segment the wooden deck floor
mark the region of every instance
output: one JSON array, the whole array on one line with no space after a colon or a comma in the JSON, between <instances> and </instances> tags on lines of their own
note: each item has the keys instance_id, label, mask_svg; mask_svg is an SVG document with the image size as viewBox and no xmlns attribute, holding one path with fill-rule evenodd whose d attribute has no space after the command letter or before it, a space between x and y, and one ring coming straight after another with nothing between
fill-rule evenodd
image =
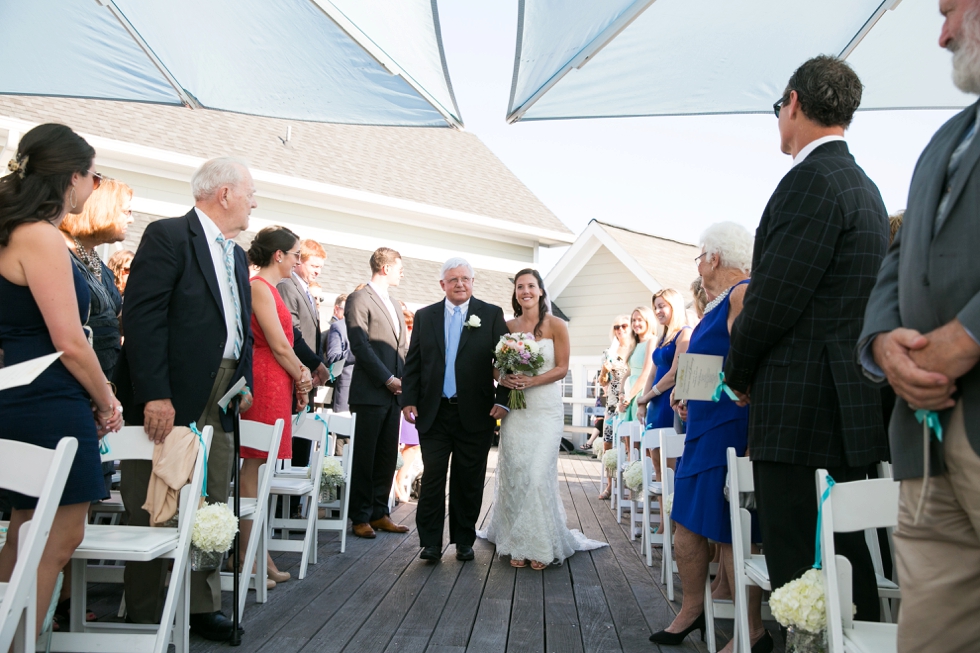
<instances>
[{"instance_id":1,"label":"wooden deck floor","mask_svg":"<svg viewBox=\"0 0 980 653\"><path fill-rule=\"evenodd\" d=\"M639 541L632 542L604 501L598 500L599 462L583 455L560 455L560 489L570 527L579 528L591 538L610 542L610 547L576 554L562 566L536 572L529 568L515 569L494 555L493 545L479 539L474 547L477 559L464 563L457 561L450 546L440 564L420 562L414 503L399 505L392 518L413 528L408 535L382 533L373 541L348 536L346 553L340 554L336 535L321 535L318 562L303 581L293 579L270 592L267 604L255 604L250 593L243 623L245 631L238 652L460 653L549 652L570 653L657 651L647 638L670 623L680 606L679 588L674 605L668 602L659 580L659 559L649 568L640 557ZM493 449L487 475L481 521L485 520L492 503L496 453ZM227 651L229 646L190 636L193 653ZM670 651L707 651L706 645L693 635L680 647L664 648ZM296 574L299 554L278 554L277 565ZM730 634L730 622L718 638L722 646ZM230 595L226 595L225 613L230 615Z\"/></svg>"}]
</instances>

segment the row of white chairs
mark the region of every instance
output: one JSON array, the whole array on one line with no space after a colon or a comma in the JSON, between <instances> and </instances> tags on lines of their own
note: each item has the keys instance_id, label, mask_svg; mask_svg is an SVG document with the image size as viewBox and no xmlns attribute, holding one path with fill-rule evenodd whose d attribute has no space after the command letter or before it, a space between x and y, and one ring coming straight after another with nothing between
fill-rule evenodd
<instances>
[{"instance_id":1,"label":"row of white chairs","mask_svg":"<svg viewBox=\"0 0 980 653\"><path fill-rule=\"evenodd\" d=\"M143 652L164 653L172 642L177 653L189 652L190 541L196 512L202 497L205 457L211 443L211 426L202 430L203 447L198 453L191 481L180 491L178 524L174 528L125 526L114 524L88 524L83 541L73 555L70 631L55 633L50 642L51 650L84 653ZM308 563L316 564L316 537L319 530L341 531L341 552L345 548L348 494L348 482L341 484L338 500L322 505L318 500L323 459L327 451L334 452L332 434L349 437L340 460L346 480L350 474L356 417L348 413L326 413L298 424L293 435L311 440L311 467L300 469L277 470L276 459L284 426L282 419L271 425L241 420L241 444L266 453L267 457L259 472L258 497L241 499L241 519L252 520L253 529L241 570L241 588L255 587L257 603L266 601L266 553L269 549L301 552L300 579L305 577ZM77 446L75 438L64 438L55 450L0 439L0 487L39 498L33 520L24 524L19 533L18 560L9 583L0 584L0 651L6 651L13 642L15 651L34 651L37 569ZM173 561L160 625L85 622L87 582L122 582L122 566L90 566L89 561L148 561L163 558ZM105 437L103 460L152 460L154 446L139 427L126 427ZM303 520L273 519L275 496L302 496L307 515ZM232 574L222 573L222 590L232 589ZM290 540L289 529L304 529L303 540ZM247 592L242 590L237 608L242 617ZM319 508L336 517L318 520ZM282 529L283 539L270 539L274 529ZM39 476L36 470L48 470L47 476Z\"/></svg>"}]
</instances>

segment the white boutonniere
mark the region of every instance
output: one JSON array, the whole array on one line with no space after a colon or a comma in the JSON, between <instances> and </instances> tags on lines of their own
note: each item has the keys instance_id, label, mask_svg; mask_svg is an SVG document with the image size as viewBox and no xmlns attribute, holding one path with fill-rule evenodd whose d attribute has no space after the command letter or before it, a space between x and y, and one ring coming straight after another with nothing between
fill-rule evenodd
<instances>
[{"instance_id":1,"label":"white boutonniere","mask_svg":"<svg viewBox=\"0 0 980 653\"><path fill-rule=\"evenodd\" d=\"M481 321L479 317L475 315L471 315L468 320L463 324L467 328L475 329L481 327Z\"/></svg>"}]
</instances>

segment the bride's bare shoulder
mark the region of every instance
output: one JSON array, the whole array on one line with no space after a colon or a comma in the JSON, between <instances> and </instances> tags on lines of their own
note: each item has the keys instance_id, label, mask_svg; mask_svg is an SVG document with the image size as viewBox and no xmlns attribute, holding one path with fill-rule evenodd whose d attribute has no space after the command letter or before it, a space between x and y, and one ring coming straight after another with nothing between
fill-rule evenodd
<instances>
[{"instance_id":1,"label":"bride's bare shoulder","mask_svg":"<svg viewBox=\"0 0 980 653\"><path fill-rule=\"evenodd\" d=\"M567 333L567 326L565 322L556 316L548 314L541 326L541 339L553 339L560 338Z\"/></svg>"}]
</instances>

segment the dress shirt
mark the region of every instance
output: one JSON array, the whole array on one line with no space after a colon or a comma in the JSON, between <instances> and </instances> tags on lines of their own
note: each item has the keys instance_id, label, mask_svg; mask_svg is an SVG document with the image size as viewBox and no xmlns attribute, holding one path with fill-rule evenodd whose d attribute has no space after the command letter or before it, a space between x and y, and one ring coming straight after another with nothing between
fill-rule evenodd
<instances>
[{"instance_id":1,"label":"dress shirt","mask_svg":"<svg viewBox=\"0 0 980 653\"><path fill-rule=\"evenodd\" d=\"M372 282L366 284L373 289L377 293L388 310L393 322L395 334L400 337L400 322L398 317L400 309L400 306L397 312L388 294L387 289L382 290L380 287Z\"/></svg>"},{"instance_id":2,"label":"dress shirt","mask_svg":"<svg viewBox=\"0 0 980 653\"><path fill-rule=\"evenodd\" d=\"M834 141L843 141L845 140L843 136L835 135L828 135L814 140L799 151L794 159L791 167L798 165L804 161L806 157L818 147L826 143Z\"/></svg>"},{"instance_id":3,"label":"dress shirt","mask_svg":"<svg viewBox=\"0 0 980 653\"><path fill-rule=\"evenodd\" d=\"M446 299L444 303L445 305L444 322L445 342L449 342L449 326L453 312L456 306ZM459 307L464 323L466 319L470 300L468 298L464 303L460 304Z\"/></svg>"},{"instance_id":4,"label":"dress shirt","mask_svg":"<svg viewBox=\"0 0 980 653\"><path fill-rule=\"evenodd\" d=\"M294 280L299 283L301 288L307 297L308 301L313 313L316 322L319 323L319 316L315 301L313 298L309 288L309 284L304 280L294 271L290 273Z\"/></svg>"},{"instance_id":5,"label":"dress shirt","mask_svg":"<svg viewBox=\"0 0 980 653\"><path fill-rule=\"evenodd\" d=\"M237 324L234 306L236 298L238 302L238 306L242 306L236 279L229 279L224 262L224 250L216 239L223 234L215 223L200 209L195 207L196 212L201 222L207 240L209 244L212 261L217 278L226 328L227 335L223 355L223 359L234 359L234 346L235 338L233 334ZM246 340L242 333L242 344ZM242 329L249 328L243 324Z\"/></svg>"}]
</instances>

